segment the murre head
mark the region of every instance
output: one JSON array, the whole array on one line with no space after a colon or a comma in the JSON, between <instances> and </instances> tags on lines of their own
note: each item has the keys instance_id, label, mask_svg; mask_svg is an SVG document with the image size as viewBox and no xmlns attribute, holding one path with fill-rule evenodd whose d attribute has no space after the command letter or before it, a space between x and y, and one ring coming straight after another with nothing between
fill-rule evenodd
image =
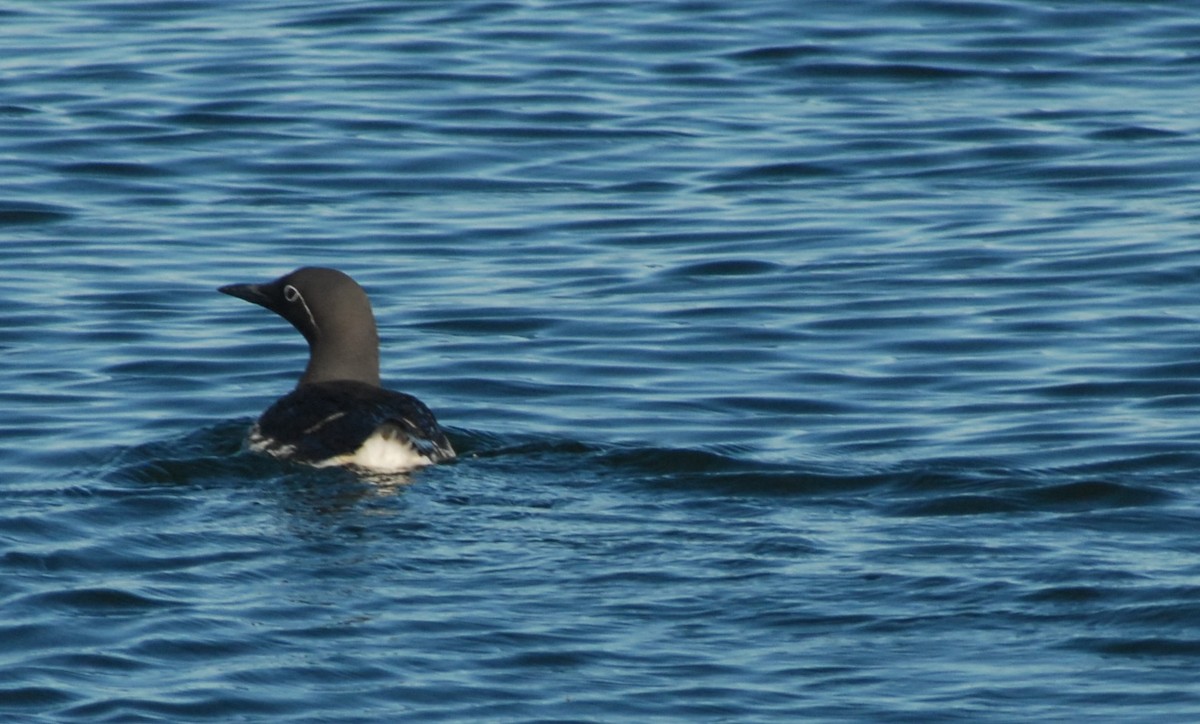
<instances>
[{"instance_id":1,"label":"murre head","mask_svg":"<svg viewBox=\"0 0 1200 724\"><path fill-rule=\"evenodd\" d=\"M310 349L309 363L298 384L343 380L353 380L375 385L380 383L377 329L369 300L364 290L348 275L331 268L303 267L273 281L260 284L234 284L220 287L218 291L261 305L287 319L308 341Z\"/></svg>"}]
</instances>

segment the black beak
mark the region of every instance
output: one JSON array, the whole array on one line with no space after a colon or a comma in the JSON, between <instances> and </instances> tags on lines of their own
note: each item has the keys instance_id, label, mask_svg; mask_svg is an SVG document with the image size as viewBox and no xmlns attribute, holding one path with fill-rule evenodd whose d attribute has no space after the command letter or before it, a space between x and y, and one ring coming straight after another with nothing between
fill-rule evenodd
<instances>
[{"instance_id":1,"label":"black beak","mask_svg":"<svg viewBox=\"0 0 1200 724\"><path fill-rule=\"evenodd\" d=\"M273 309L273 297L271 293L273 284L230 284L218 288L219 292L232 296L260 305L269 309Z\"/></svg>"}]
</instances>

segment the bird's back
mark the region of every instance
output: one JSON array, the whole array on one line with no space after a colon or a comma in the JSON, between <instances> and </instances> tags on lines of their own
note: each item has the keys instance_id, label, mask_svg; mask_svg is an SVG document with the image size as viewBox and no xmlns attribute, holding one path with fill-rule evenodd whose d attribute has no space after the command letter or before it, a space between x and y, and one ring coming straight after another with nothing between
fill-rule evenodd
<instances>
[{"instance_id":1,"label":"bird's back","mask_svg":"<svg viewBox=\"0 0 1200 724\"><path fill-rule=\"evenodd\" d=\"M430 410L416 398L410 395L355 381L333 381L301 385L280 399L263 413L251 434L251 446L278 456L318 465L352 465L379 470L400 470L444 461L456 457L453 448Z\"/></svg>"}]
</instances>

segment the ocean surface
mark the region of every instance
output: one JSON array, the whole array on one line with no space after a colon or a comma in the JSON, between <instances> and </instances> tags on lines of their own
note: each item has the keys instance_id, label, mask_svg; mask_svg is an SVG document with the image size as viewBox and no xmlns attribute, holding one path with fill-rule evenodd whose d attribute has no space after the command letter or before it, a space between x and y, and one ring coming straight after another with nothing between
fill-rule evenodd
<instances>
[{"instance_id":1,"label":"ocean surface","mask_svg":"<svg viewBox=\"0 0 1200 724\"><path fill-rule=\"evenodd\" d=\"M0 720L7 722L793 722L1199 721L1200 705L1200 7L1196 3L1002 0L451 0L396 2L85 0L6 3L0 13ZM293 386L307 358L303 338L277 316L214 291L222 283L264 281L302 265L333 265L355 276L373 296L388 386L421 396L445 424L461 458L405 476L365 476L280 462L243 447L254 417Z\"/></svg>"}]
</instances>

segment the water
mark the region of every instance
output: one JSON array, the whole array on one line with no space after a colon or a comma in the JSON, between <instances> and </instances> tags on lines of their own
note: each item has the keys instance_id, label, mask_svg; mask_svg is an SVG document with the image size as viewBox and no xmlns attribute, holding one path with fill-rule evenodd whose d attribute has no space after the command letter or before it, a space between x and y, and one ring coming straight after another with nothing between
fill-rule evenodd
<instances>
[{"instance_id":1,"label":"water","mask_svg":"<svg viewBox=\"0 0 1200 724\"><path fill-rule=\"evenodd\" d=\"M466 1L449 3L175 2L14 3L0 13L0 401L0 715L7 721L1127 721L1200 719L1200 494L1199 148L1200 12L1187 3L1056 2ZM280 319L214 292L223 283L264 280L304 263L343 267L371 291L382 331L384 378L427 402L449 428L462 459L397 481L287 465L242 450L246 427L303 369L303 340Z\"/></svg>"}]
</instances>

